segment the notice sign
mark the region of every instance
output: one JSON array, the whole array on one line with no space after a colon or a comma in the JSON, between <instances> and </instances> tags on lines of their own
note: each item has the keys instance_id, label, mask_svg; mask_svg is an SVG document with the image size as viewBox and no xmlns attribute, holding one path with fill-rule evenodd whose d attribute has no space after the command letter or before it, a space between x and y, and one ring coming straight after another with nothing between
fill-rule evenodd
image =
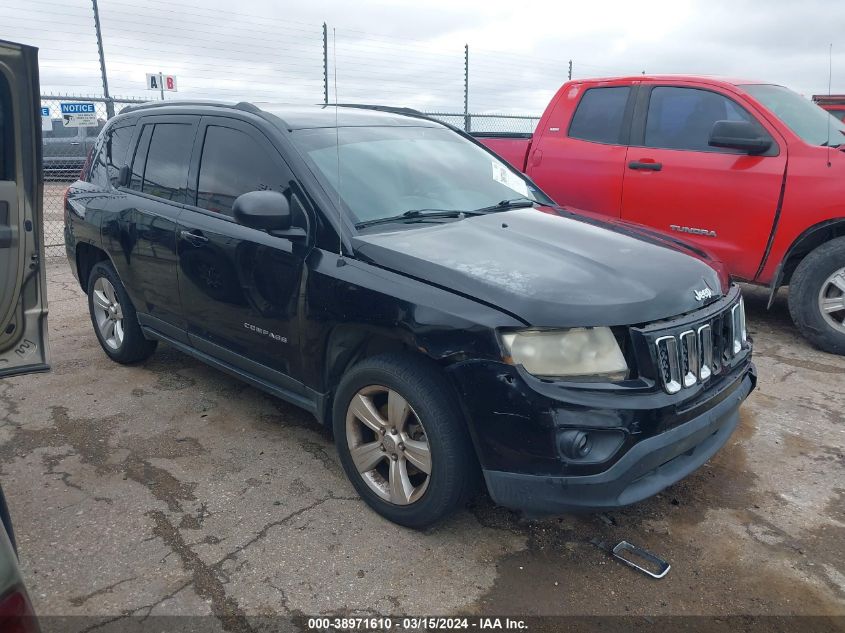
<instances>
[{"instance_id":1,"label":"notice sign","mask_svg":"<svg viewBox=\"0 0 845 633\"><path fill-rule=\"evenodd\" d=\"M52 120L51 120L49 107L40 107L41 117L41 126L42 132L52 132Z\"/></svg>"},{"instance_id":2,"label":"notice sign","mask_svg":"<svg viewBox=\"0 0 845 633\"><path fill-rule=\"evenodd\" d=\"M64 127L97 127L96 109L93 103L72 102L74 103L61 103L60 106Z\"/></svg>"},{"instance_id":3,"label":"notice sign","mask_svg":"<svg viewBox=\"0 0 845 633\"><path fill-rule=\"evenodd\" d=\"M147 90L172 91L177 91L177 84L176 77L171 75L165 75L158 73L152 74L146 73Z\"/></svg>"}]
</instances>

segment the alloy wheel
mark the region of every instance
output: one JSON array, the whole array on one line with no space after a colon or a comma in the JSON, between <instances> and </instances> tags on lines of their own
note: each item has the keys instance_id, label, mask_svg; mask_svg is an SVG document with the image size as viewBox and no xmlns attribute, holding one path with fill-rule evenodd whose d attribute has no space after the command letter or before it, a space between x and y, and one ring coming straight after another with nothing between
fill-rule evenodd
<instances>
[{"instance_id":1,"label":"alloy wheel","mask_svg":"<svg viewBox=\"0 0 845 633\"><path fill-rule=\"evenodd\" d=\"M93 307L96 323L103 340L108 347L117 351L122 345L124 338L123 315L122 309L116 295L114 287L106 277L98 277L94 283L93 296Z\"/></svg>"},{"instance_id":2,"label":"alloy wheel","mask_svg":"<svg viewBox=\"0 0 845 633\"><path fill-rule=\"evenodd\" d=\"M398 505L408 505L420 500L429 485L431 471L431 448L422 423L410 405L398 392L380 385L370 385L358 391L349 404L346 417L346 434L349 451L356 469L369 488L385 501Z\"/></svg>"},{"instance_id":3,"label":"alloy wheel","mask_svg":"<svg viewBox=\"0 0 845 633\"><path fill-rule=\"evenodd\" d=\"M827 322L839 331L845 333L845 268L841 268L828 277L828 279L822 284L818 299L821 313Z\"/></svg>"}]
</instances>

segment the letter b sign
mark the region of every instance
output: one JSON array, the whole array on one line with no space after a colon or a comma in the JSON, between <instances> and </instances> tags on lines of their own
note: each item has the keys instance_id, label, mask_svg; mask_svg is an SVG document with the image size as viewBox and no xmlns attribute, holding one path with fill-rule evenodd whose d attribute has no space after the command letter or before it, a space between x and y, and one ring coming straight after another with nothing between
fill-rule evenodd
<instances>
[{"instance_id":1,"label":"letter b sign","mask_svg":"<svg viewBox=\"0 0 845 633\"><path fill-rule=\"evenodd\" d=\"M165 75L157 73L147 73L146 77L147 81L146 89L151 90L177 91L177 80L175 76L171 75Z\"/></svg>"}]
</instances>

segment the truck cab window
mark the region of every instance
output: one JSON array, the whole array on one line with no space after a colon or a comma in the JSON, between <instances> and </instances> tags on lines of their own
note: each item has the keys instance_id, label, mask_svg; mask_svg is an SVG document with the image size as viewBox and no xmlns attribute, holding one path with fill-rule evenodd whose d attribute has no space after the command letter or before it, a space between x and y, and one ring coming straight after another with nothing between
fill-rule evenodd
<instances>
[{"instance_id":1,"label":"truck cab window","mask_svg":"<svg viewBox=\"0 0 845 633\"><path fill-rule=\"evenodd\" d=\"M713 125L718 121L745 121L759 126L755 118L731 99L712 91L692 88L676 87L655 87L651 93L645 129L644 146L656 148L731 153L737 150L710 147L709 140ZM766 132L760 127L761 135L768 136Z\"/></svg>"},{"instance_id":2,"label":"truck cab window","mask_svg":"<svg viewBox=\"0 0 845 633\"><path fill-rule=\"evenodd\" d=\"M207 126L199 171L197 191L197 206L215 212L231 216L234 200L243 193L260 190L284 191L291 176L287 171L279 168L279 161L274 159L260 144L246 133L231 128L219 126Z\"/></svg>"},{"instance_id":3,"label":"truck cab window","mask_svg":"<svg viewBox=\"0 0 845 633\"><path fill-rule=\"evenodd\" d=\"M584 93L573 117L569 129L568 137L594 142L608 144L624 144L622 137L624 125L624 115L631 87L625 86L594 88L588 90Z\"/></svg>"}]
</instances>

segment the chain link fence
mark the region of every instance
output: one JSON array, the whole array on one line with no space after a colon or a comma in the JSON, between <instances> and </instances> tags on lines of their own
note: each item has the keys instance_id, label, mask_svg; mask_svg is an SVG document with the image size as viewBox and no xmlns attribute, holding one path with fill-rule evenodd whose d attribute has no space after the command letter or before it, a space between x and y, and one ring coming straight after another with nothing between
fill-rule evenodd
<instances>
[{"instance_id":1,"label":"chain link fence","mask_svg":"<svg viewBox=\"0 0 845 633\"><path fill-rule=\"evenodd\" d=\"M45 253L49 257L61 256L64 252L63 207L64 192L71 183L77 179L95 142L98 135L108 118L107 100L100 97L83 97L52 95L43 95L41 99L42 117L44 200L43 214L44 218ZM67 127L62 113L61 103L94 103L97 125L90 127ZM111 100L117 113L125 105L142 102L142 100Z\"/></svg>"},{"instance_id":2,"label":"chain link fence","mask_svg":"<svg viewBox=\"0 0 845 633\"><path fill-rule=\"evenodd\" d=\"M107 99L100 97L84 97L53 95L43 95L40 106L49 112L49 124L44 116L42 128L43 146L44 203L43 213L44 217L45 252L47 257L64 256L64 224L63 215L64 193L68 186L77 179L83 167L100 131L108 119L108 101L112 103L114 112L119 113L124 106L134 103L144 103L142 99ZM425 112L431 117L468 131L480 133L528 133L532 132L540 118L535 116ZM61 103L93 103L96 112L97 127L67 127L62 114Z\"/></svg>"},{"instance_id":3,"label":"chain link fence","mask_svg":"<svg viewBox=\"0 0 845 633\"><path fill-rule=\"evenodd\" d=\"M471 133L477 133L481 134L488 133L494 134L499 133L517 133L522 134L533 133L541 117L530 115L515 115L493 114L456 113L424 112L429 116L447 123Z\"/></svg>"}]
</instances>

